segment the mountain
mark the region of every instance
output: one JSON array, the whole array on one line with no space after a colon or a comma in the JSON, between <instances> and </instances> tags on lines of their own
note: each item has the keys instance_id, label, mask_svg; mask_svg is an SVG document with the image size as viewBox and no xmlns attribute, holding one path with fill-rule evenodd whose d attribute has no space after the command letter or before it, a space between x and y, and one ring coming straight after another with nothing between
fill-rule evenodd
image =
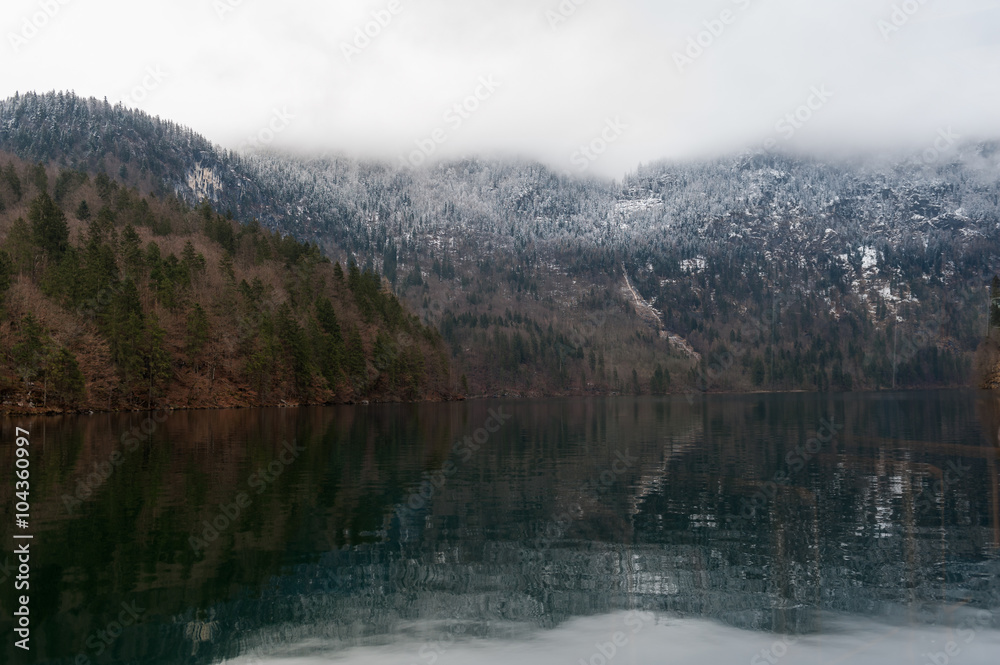
<instances>
[{"instance_id":1,"label":"mountain","mask_svg":"<svg viewBox=\"0 0 1000 665\"><path fill-rule=\"evenodd\" d=\"M448 353L438 333L409 314L376 273L331 262L317 247L265 229L255 223L241 225L213 210L207 201L193 209L175 196L144 195L99 173L32 165L0 152L0 354L0 412L18 412L220 407L448 399L452 396Z\"/></svg>"},{"instance_id":2,"label":"mountain","mask_svg":"<svg viewBox=\"0 0 1000 665\"><path fill-rule=\"evenodd\" d=\"M988 279L1000 269L1000 144L948 138L947 150L831 161L762 151L697 162L644 164L620 183L563 176L538 163L467 159L414 169L338 156L305 157L271 152L237 154L215 147L186 128L138 112L65 93L27 94L0 103L0 147L28 160L111 175L158 196L174 194L193 207L206 198L216 209L316 245L332 260L355 263L385 277L399 298L442 333L461 386L472 393L697 392L708 390L870 389L972 383L973 356L986 330Z\"/></svg>"}]
</instances>

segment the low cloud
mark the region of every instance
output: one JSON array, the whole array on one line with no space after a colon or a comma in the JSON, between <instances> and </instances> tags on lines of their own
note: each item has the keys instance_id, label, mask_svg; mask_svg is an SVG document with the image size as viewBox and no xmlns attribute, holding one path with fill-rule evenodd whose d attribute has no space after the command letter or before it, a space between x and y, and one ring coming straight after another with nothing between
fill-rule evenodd
<instances>
[{"instance_id":1,"label":"low cloud","mask_svg":"<svg viewBox=\"0 0 1000 665\"><path fill-rule=\"evenodd\" d=\"M65 89L122 102L149 66L171 73L137 105L147 111L188 125L224 146L236 148L268 122L275 108L295 109L296 121L275 140L275 146L307 151L337 151L398 161L446 121L449 110L472 94L484 76L504 83L435 149L436 158L475 154L527 156L545 161L560 170L575 171L574 159L611 118L621 118L630 128L587 167L589 173L616 176L654 159L694 157L758 146L780 134L779 123L824 85L835 94L787 141L787 148L815 151L850 148L925 146L943 126L969 137L1000 137L1000 6L984 0L826 0L812 4L785 0L734 0L658 2L651 0L472 0L462 3L433 0L378 0L334 5L312 1L226 0L223 12L211 0L155 1L139 4L108 0L79 3L63 0L59 10L17 49L5 43L3 96L26 90ZM40 10L38 1L13 0L2 23L6 43Z\"/></svg>"}]
</instances>

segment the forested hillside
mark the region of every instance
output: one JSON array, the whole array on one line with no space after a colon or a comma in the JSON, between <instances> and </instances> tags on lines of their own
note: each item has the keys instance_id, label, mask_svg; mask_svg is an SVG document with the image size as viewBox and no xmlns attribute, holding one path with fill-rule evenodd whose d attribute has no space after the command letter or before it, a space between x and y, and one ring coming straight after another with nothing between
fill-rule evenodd
<instances>
[{"instance_id":1,"label":"forested hillside","mask_svg":"<svg viewBox=\"0 0 1000 665\"><path fill-rule=\"evenodd\" d=\"M216 209L315 244L330 259L382 274L398 296L427 324L439 329L452 360L457 386L472 393L691 392L706 390L838 390L973 384L972 360L986 329L987 283L1000 268L1000 151L995 141L964 141L943 152L874 156L834 162L760 151L700 162L647 164L620 182L570 178L537 163L471 159L411 169L339 156L302 157L270 152L234 155L186 129L118 106L59 93L23 95L0 103L0 146L27 159L105 173L163 198L175 194L193 207L206 197Z\"/></svg>"},{"instance_id":2,"label":"forested hillside","mask_svg":"<svg viewBox=\"0 0 1000 665\"><path fill-rule=\"evenodd\" d=\"M94 177L82 170L46 168L0 153L0 411L15 411L271 405L376 400L444 399L452 393L447 352L437 332L410 315L377 273L331 262L316 247L265 229L253 220L243 225L218 213L206 202L193 208L174 196L143 195L100 172Z\"/></svg>"}]
</instances>

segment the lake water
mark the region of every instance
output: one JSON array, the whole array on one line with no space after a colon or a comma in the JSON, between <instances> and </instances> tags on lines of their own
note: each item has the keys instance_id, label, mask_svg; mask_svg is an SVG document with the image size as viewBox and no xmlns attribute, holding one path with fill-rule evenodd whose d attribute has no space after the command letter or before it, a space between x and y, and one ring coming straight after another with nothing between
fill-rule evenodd
<instances>
[{"instance_id":1,"label":"lake water","mask_svg":"<svg viewBox=\"0 0 1000 665\"><path fill-rule=\"evenodd\" d=\"M1000 662L1000 400L992 393L951 391L856 395L784 395L489 401L439 405L404 405L3 419L3 570L1 628L5 663L333 663L374 665L748 663L924 663L973 665ZM31 652L14 648L14 505L14 426L31 431Z\"/></svg>"}]
</instances>

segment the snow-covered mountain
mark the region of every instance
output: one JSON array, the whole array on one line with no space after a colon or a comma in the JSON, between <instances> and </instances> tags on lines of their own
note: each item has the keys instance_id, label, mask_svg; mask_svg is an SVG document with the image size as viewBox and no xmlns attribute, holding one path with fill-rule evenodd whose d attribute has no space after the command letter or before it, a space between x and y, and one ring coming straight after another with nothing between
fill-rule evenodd
<instances>
[{"instance_id":1,"label":"snow-covered mountain","mask_svg":"<svg viewBox=\"0 0 1000 665\"><path fill-rule=\"evenodd\" d=\"M303 157L274 153L236 154L220 149L185 127L95 100L50 92L0 101L0 148L23 157L111 175L162 194L175 193L191 205L206 197L220 209L316 243L333 257L379 270L420 316L440 327L474 391L664 390L888 387L968 382L973 354L986 329L987 282L1000 268L1000 142L957 143L946 153L859 157L848 162L757 152L698 162L645 164L621 182L569 178L536 163L469 160L437 164L416 170L340 156Z\"/></svg>"}]
</instances>

